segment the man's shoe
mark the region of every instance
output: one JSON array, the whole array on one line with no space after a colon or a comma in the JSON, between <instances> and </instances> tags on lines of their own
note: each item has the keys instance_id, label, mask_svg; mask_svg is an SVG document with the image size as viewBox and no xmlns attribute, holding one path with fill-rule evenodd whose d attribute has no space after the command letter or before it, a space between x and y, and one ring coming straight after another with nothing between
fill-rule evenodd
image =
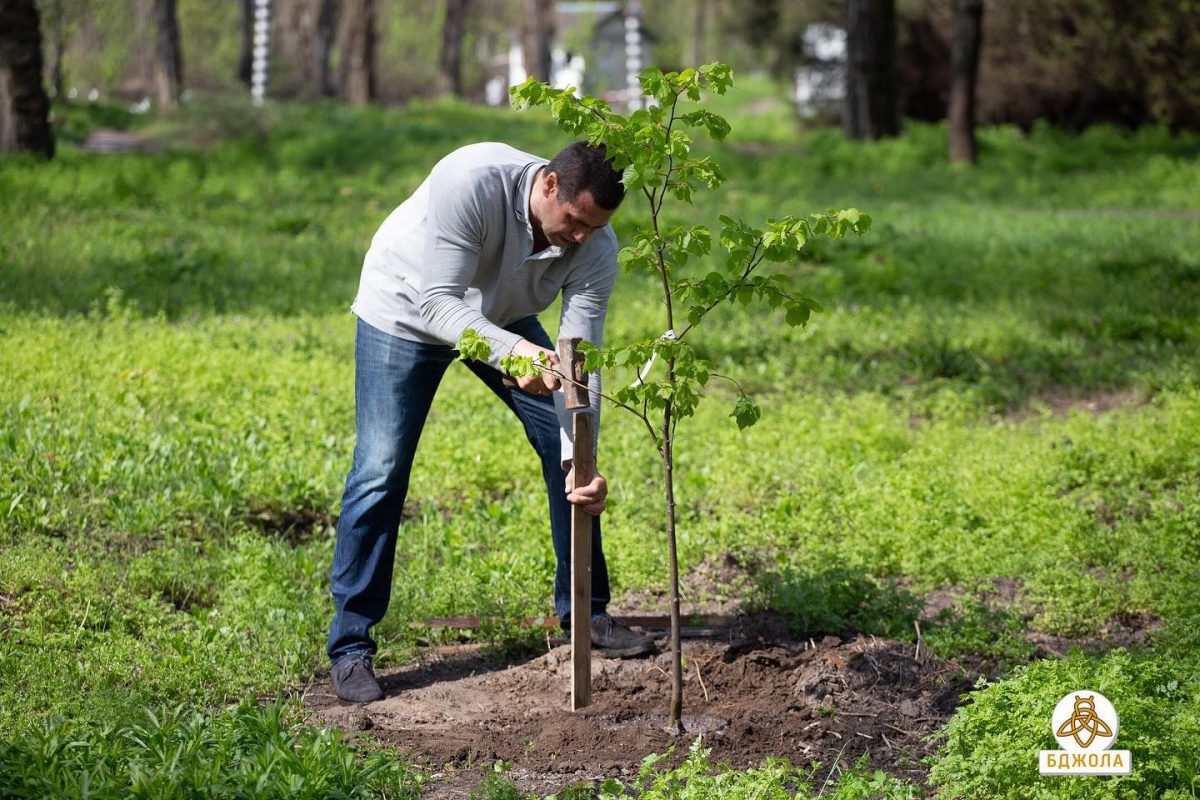
<instances>
[{"instance_id":1,"label":"man's shoe","mask_svg":"<svg viewBox=\"0 0 1200 800\"><path fill-rule=\"evenodd\" d=\"M656 651L655 642L651 637L636 633L624 623L606 613L591 615L591 639L593 646L604 651L609 657L625 658L647 654Z\"/></svg>"},{"instance_id":2,"label":"man's shoe","mask_svg":"<svg viewBox=\"0 0 1200 800\"><path fill-rule=\"evenodd\" d=\"M365 654L351 654L340 659L332 665L331 676L334 689L338 698L347 702L359 704L371 702L384 698L384 694L375 676L372 664L372 656Z\"/></svg>"}]
</instances>

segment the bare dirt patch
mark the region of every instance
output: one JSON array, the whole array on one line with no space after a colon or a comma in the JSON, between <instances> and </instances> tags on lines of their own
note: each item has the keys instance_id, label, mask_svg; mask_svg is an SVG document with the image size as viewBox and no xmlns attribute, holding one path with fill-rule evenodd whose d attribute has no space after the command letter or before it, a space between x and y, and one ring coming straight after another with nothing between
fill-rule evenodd
<instances>
[{"instance_id":1,"label":"bare dirt patch","mask_svg":"<svg viewBox=\"0 0 1200 800\"><path fill-rule=\"evenodd\" d=\"M1105 622L1102 629L1093 635L1065 636L1026 629L1020 635L1033 646L1032 658L1063 658L1073 647L1098 656L1115 649L1148 646L1165 625L1162 618L1148 611L1121 612ZM953 584L923 594L919 621L929 625L952 614L966 600L978 599L996 612L1013 611L1019 614L1027 626L1043 608L1023 601L1022 594L1024 583L1020 578L996 577L991 580L992 587L976 594ZM961 663L968 664L981 674L990 674L996 665L986 660L964 658Z\"/></svg>"},{"instance_id":2,"label":"bare dirt patch","mask_svg":"<svg viewBox=\"0 0 1200 800\"><path fill-rule=\"evenodd\" d=\"M1149 397L1143 390L1130 388L1107 390L1084 391L1077 388L1061 386L1047 387L1036 393L1024 407L1010 416L1020 421L1036 415L1035 411L1040 408L1048 410L1053 417L1064 417L1075 411L1084 412L1095 416L1119 409L1139 407L1149 402Z\"/></svg>"},{"instance_id":3,"label":"bare dirt patch","mask_svg":"<svg viewBox=\"0 0 1200 800\"><path fill-rule=\"evenodd\" d=\"M1035 646L1035 658L1062 658L1073 648L1096 654L1103 654L1115 649L1141 647L1149 645L1154 636L1163 630L1164 621L1148 611L1117 614L1106 623L1103 630L1094 635L1078 637L1068 637L1032 631L1026 633L1024 637Z\"/></svg>"},{"instance_id":4,"label":"bare dirt patch","mask_svg":"<svg viewBox=\"0 0 1200 800\"><path fill-rule=\"evenodd\" d=\"M685 724L690 734L680 740L664 732L669 666L666 654L637 660L613 660L596 653L593 664L593 705L576 713L569 711L570 654L565 644L525 661L502 661L479 653L442 655L381 674L387 698L360 708L340 705L326 684L310 687L305 698L313 712L331 725L370 733L442 772L429 797L466 796L479 779L479 767L501 759L512 763L510 774L525 791L554 792L578 782L633 775L644 756L676 746L676 759L699 734L715 759L742 768L761 763L767 756L784 756L802 765L819 760L828 770L869 752L874 766L921 781L925 774L918 761L935 747L925 738L948 719L973 681L956 663L917 653L913 644L864 637L803 640L793 637L778 616L764 614L740 620L719 639L686 641Z\"/></svg>"}]
</instances>

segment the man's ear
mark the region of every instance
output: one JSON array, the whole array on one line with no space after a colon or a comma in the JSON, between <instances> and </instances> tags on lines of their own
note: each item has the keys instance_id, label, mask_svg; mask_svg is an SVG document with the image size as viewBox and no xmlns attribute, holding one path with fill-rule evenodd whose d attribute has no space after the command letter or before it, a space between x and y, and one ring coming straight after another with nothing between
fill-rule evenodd
<instances>
[{"instance_id":1,"label":"man's ear","mask_svg":"<svg viewBox=\"0 0 1200 800\"><path fill-rule=\"evenodd\" d=\"M547 172L543 179L542 186L543 195L548 198L557 188L557 174L554 172Z\"/></svg>"}]
</instances>

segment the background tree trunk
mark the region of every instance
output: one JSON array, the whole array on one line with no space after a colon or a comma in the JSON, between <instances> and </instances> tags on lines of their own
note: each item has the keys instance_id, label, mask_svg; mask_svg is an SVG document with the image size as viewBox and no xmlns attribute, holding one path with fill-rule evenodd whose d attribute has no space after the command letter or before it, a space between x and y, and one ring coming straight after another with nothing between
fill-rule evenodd
<instances>
[{"instance_id":1,"label":"background tree trunk","mask_svg":"<svg viewBox=\"0 0 1200 800\"><path fill-rule=\"evenodd\" d=\"M949 155L951 161L976 163L978 156L977 143L975 137L975 92L982 38L982 24L983 0L954 0L954 36L951 60L952 64L952 81L948 109Z\"/></svg>"},{"instance_id":2,"label":"background tree trunk","mask_svg":"<svg viewBox=\"0 0 1200 800\"><path fill-rule=\"evenodd\" d=\"M252 65L252 45L255 4L254 0L240 0L240 47L237 74L237 78L248 87L251 85Z\"/></svg>"},{"instance_id":3,"label":"background tree trunk","mask_svg":"<svg viewBox=\"0 0 1200 800\"><path fill-rule=\"evenodd\" d=\"M176 0L155 0L156 46L154 76L158 105L160 109L168 109L177 107L180 96L183 76L182 56L176 6Z\"/></svg>"},{"instance_id":4,"label":"background tree trunk","mask_svg":"<svg viewBox=\"0 0 1200 800\"><path fill-rule=\"evenodd\" d=\"M331 97L336 94L331 65L331 58L335 39L337 19L337 8L334 0L318 0L315 59L316 63L317 87L319 94L324 97Z\"/></svg>"},{"instance_id":5,"label":"background tree trunk","mask_svg":"<svg viewBox=\"0 0 1200 800\"><path fill-rule=\"evenodd\" d=\"M551 44L554 33L554 0L525 0L522 31L523 59L526 73L538 80L547 82L551 80L552 63Z\"/></svg>"},{"instance_id":6,"label":"background tree trunk","mask_svg":"<svg viewBox=\"0 0 1200 800\"><path fill-rule=\"evenodd\" d=\"M293 0L279 3L280 12L279 16L281 41L285 43L285 51L293 54L298 68L300 85L299 90L305 94L316 91L319 86L319 66L317 61L316 22L319 0Z\"/></svg>"},{"instance_id":7,"label":"background tree trunk","mask_svg":"<svg viewBox=\"0 0 1200 800\"><path fill-rule=\"evenodd\" d=\"M440 78L443 90L459 96L463 94L461 75L461 52L470 0L447 0L443 28L443 39L440 60Z\"/></svg>"},{"instance_id":8,"label":"background tree trunk","mask_svg":"<svg viewBox=\"0 0 1200 800\"><path fill-rule=\"evenodd\" d=\"M897 79L895 62L896 46L895 0L846 0L847 42L847 65L845 106L843 124L846 135L854 139L877 139L898 134L900 127Z\"/></svg>"},{"instance_id":9,"label":"background tree trunk","mask_svg":"<svg viewBox=\"0 0 1200 800\"><path fill-rule=\"evenodd\" d=\"M51 84L55 96L61 100L65 95L65 76L63 66L63 55L66 45L66 22L62 0L53 0L51 4L51 13L54 18L52 23L53 37L53 59L51 63Z\"/></svg>"},{"instance_id":10,"label":"background tree trunk","mask_svg":"<svg viewBox=\"0 0 1200 800\"><path fill-rule=\"evenodd\" d=\"M705 63L708 16L709 10L709 0L694 0L692 41L691 42L690 65L699 66Z\"/></svg>"},{"instance_id":11,"label":"background tree trunk","mask_svg":"<svg viewBox=\"0 0 1200 800\"><path fill-rule=\"evenodd\" d=\"M53 157L55 146L49 122L49 101L42 84L43 74L42 42L38 12L34 0L4 0L0 5L0 152L23 150L37 152L48 158Z\"/></svg>"},{"instance_id":12,"label":"background tree trunk","mask_svg":"<svg viewBox=\"0 0 1200 800\"><path fill-rule=\"evenodd\" d=\"M374 27L375 7L374 0L346 0L342 10L341 62L339 72L339 87L341 98L354 105L368 105L376 96L375 55L375 31Z\"/></svg>"}]
</instances>

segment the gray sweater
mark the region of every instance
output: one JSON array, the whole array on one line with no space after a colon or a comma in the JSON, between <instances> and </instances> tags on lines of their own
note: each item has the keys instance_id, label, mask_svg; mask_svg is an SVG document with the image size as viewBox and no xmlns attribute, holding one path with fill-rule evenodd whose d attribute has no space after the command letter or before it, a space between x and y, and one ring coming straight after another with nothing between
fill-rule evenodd
<instances>
[{"instance_id":1,"label":"gray sweater","mask_svg":"<svg viewBox=\"0 0 1200 800\"><path fill-rule=\"evenodd\" d=\"M562 293L559 336L578 336L599 346L602 341L607 304L617 273L617 241L610 226L605 226L581 245L551 246L532 256L533 236L528 205L534 177L545 160L499 143L481 143L460 148L441 159L414 193L390 214L375 235L364 261L359 291L352 309L366 324L396 336L425 343L454 345L465 329L472 328L492 342L491 364L496 367L521 338L503 327L545 309ZM560 392L553 395L563 428L563 461L571 460L570 419ZM590 376L593 390L600 390L598 375ZM593 393L592 404L598 420L599 398Z\"/></svg>"}]
</instances>

